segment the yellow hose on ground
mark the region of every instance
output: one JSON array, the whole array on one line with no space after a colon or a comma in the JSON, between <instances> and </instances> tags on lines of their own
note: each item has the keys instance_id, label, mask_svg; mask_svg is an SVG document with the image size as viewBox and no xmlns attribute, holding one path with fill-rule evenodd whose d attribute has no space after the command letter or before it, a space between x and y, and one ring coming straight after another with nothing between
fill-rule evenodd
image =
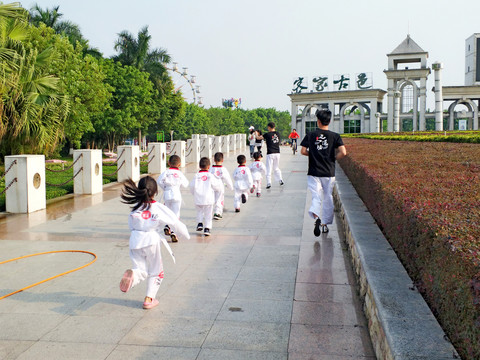
<instances>
[{"instance_id":1,"label":"yellow hose on ground","mask_svg":"<svg viewBox=\"0 0 480 360\"><path fill-rule=\"evenodd\" d=\"M92 261L82 266L62 273L48 278L33 284L27 286L23 288L3 296L0 299L1 300L5 298L33 287L48 281L75 271L79 270L88 266L92 264L97 260L97 256L93 253L88 251L76 250L59 250L57 251L51 251L32 254L19 257L0 262L0 265L10 262L30 257L48 254L55 253L69 252L73 252L84 253L92 255L94 258Z\"/></svg>"}]
</instances>

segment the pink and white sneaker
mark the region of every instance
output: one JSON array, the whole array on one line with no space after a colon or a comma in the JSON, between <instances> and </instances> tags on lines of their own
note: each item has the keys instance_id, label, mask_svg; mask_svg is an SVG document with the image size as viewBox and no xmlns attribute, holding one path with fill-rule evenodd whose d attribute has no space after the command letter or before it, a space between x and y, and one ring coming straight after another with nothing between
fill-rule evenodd
<instances>
[{"instance_id":1,"label":"pink and white sneaker","mask_svg":"<svg viewBox=\"0 0 480 360\"><path fill-rule=\"evenodd\" d=\"M124 272L124 273L120 283L120 290L123 292L128 292L132 286L133 282L133 271L130 269L129 269Z\"/></svg>"},{"instance_id":2,"label":"pink and white sneaker","mask_svg":"<svg viewBox=\"0 0 480 360\"><path fill-rule=\"evenodd\" d=\"M253 194L255 190L255 186L254 184L250 190L250 194L251 192Z\"/></svg>"},{"instance_id":3,"label":"pink and white sneaker","mask_svg":"<svg viewBox=\"0 0 480 360\"><path fill-rule=\"evenodd\" d=\"M151 302L144 302L143 305L143 309L150 309L156 307L159 303L159 301L157 299L153 298Z\"/></svg>"}]
</instances>

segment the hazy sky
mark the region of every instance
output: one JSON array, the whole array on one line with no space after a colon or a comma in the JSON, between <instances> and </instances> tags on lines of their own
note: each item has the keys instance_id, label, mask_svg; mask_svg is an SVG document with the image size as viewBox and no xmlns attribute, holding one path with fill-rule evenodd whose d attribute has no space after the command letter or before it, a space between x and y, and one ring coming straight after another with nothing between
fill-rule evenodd
<instances>
[{"instance_id":1,"label":"hazy sky","mask_svg":"<svg viewBox=\"0 0 480 360\"><path fill-rule=\"evenodd\" d=\"M480 0L462 0L455 2L444 0L403 0L399 1L381 0L243 0L239 1L217 0L81 0L37 0L41 7L59 6L64 19L77 23L92 46L99 48L107 57L114 54L113 44L119 32L126 29L135 35L147 24L152 37L152 46L165 48L179 65L188 67L190 74L196 75L205 106L220 106L222 98L242 98L242 108L274 107L280 110L290 110L290 100L287 94L291 92L294 79L299 76L313 77L326 74L332 79L337 74L373 73L373 87L386 89L387 81L383 71L387 66L387 54L405 39L407 34L425 50L429 52L429 67L435 61L444 62L443 85L464 85L465 39L480 30ZM433 72L428 83L428 106L433 108L434 96L430 90L433 86ZM22 1L23 7L30 8L35 2Z\"/></svg>"}]
</instances>

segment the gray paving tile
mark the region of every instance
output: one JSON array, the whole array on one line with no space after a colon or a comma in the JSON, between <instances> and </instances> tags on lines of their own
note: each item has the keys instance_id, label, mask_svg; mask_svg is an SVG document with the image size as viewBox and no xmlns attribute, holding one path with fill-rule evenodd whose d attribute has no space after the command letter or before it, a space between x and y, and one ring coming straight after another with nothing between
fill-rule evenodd
<instances>
[{"instance_id":1,"label":"gray paving tile","mask_svg":"<svg viewBox=\"0 0 480 360\"><path fill-rule=\"evenodd\" d=\"M17 359L20 360L36 360L40 359L59 360L102 360L107 358L107 357L112 351L116 345L112 344L71 343L67 342L38 341L26 351L21 354Z\"/></svg>"},{"instance_id":2,"label":"gray paving tile","mask_svg":"<svg viewBox=\"0 0 480 360\"><path fill-rule=\"evenodd\" d=\"M39 314L0 314L0 322L2 330L0 333L0 340L12 340L16 341L25 340L38 340L68 318L64 315L57 315L49 314L51 315Z\"/></svg>"},{"instance_id":3,"label":"gray paving tile","mask_svg":"<svg viewBox=\"0 0 480 360\"><path fill-rule=\"evenodd\" d=\"M292 308L292 301L260 300L234 299L227 299L221 311L218 316L217 320L234 321L259 322L264 323L284 323L289 324L291 320Z\"/></svg>"},{"instance_id":4,"label":"gray paving tile","mask_svg":"<svg viewBox=\"0 0 480 360\"><path fill-rule=\"evenodd\" d=\"M202 349L197 360L287 360L288 355L287 353L256 351L225 350L219 349Z\"/></svg>"},{"instance_id":5,"label":"gray paving tile","mask_svg":"<svg viewBox=\"0 0 480 360\"><path fill-rule=\"evenodd\" d=\"M196 348L168 347L150 346L128 345L118 345L113 351L105 360L129 360L133 359L140 360L162 359L175 360L196 360L200 349Z\"/></svg>"},{"instance_id":6,"label":"gray paving tile","mask_svg":"<svg viewBox=\"0 0 480 360\"><path fill-rule=\"evenodd\" d=\"M204 343L202 348L241 350L265 351L286 352L288 345L288 339L290 328L290 324L271 323L264 323L254 322L255 323L244 322L216 321L213 326Z\"/></svg>"},{"instance_id":7,"label":"gray paving tile","mask_svg":"<svg viewBox=\"0 0 480 360\"><path fill-rule=\"evenodd\" d=\"M11 359L17 359L19 355L28 350L31 346L35 344L35 341L18 341L0 340L0 359L8 360Z\"/></svg>"},{"instance_id":8,"label":"gray paving tile","mask_svg":"<svg viewBox=\"0 0 480 360\"><path fill-rule=\"evenodd\" d=\"M293 297L295 282L289 282L281 281L281 278L276 280L254 281L237 280L234 284L228 296L229 299L245 299L268 300L277 300L292 301Z\"/></svg>"},{"instance_id":9,"label":"gray paving tile","mask_svg":"<svg viewBox=\"0 0 480 360\"><path fill-rule=\"evenodd\" d=\"M248 280L255 279L255 281L277 281L281 279L286 282L295 282L296 275L297 271L296 267L284 267L262 266L244 266L240 272L237 280Z\"/></svg>"}]
</instances>

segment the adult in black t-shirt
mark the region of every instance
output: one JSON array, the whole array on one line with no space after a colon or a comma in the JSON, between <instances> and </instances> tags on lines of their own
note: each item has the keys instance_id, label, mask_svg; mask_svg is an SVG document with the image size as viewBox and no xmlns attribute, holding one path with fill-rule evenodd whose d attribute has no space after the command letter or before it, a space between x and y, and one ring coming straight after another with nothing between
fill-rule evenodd
<instances>
[{"instance_id":1,"label":"adult in black t-shirt","mask_svg":"<svg viewBox=\"0 0 480 360\"><path fill-rule=\"evenodd\" d=\"M346 156L346 149L339 134L328 130L331 119L331 112L328 110L318 110L316 111L318 129L307 134L301 143L301 154L309 157L308 168L308 186L312 196L312 202L309 211L309 215L315 219L314 233L315 237L320 235L320 230L325 233L328 232L328 225L333 223L334 210L333 197L333 189L335 181L335 160Z\"/></svg>"},{"instance_id":2,"label":"adult in black t-shirt","mask_svg":"<svg viewBox=\"0 0 480 360\"><path fill-rule=\"evenodd\" d=\"M271 122L267 124L268 132L263 135L267 148L266 167L266 176L267 184L266 188L269 189L271 186L271 174L273 169L275 178L279 183L280 185L284 185L281 171L279 167L280 155L280 144L281 140L280 135L275 129L275 123Z\"/></svg>"}]
</instances>

